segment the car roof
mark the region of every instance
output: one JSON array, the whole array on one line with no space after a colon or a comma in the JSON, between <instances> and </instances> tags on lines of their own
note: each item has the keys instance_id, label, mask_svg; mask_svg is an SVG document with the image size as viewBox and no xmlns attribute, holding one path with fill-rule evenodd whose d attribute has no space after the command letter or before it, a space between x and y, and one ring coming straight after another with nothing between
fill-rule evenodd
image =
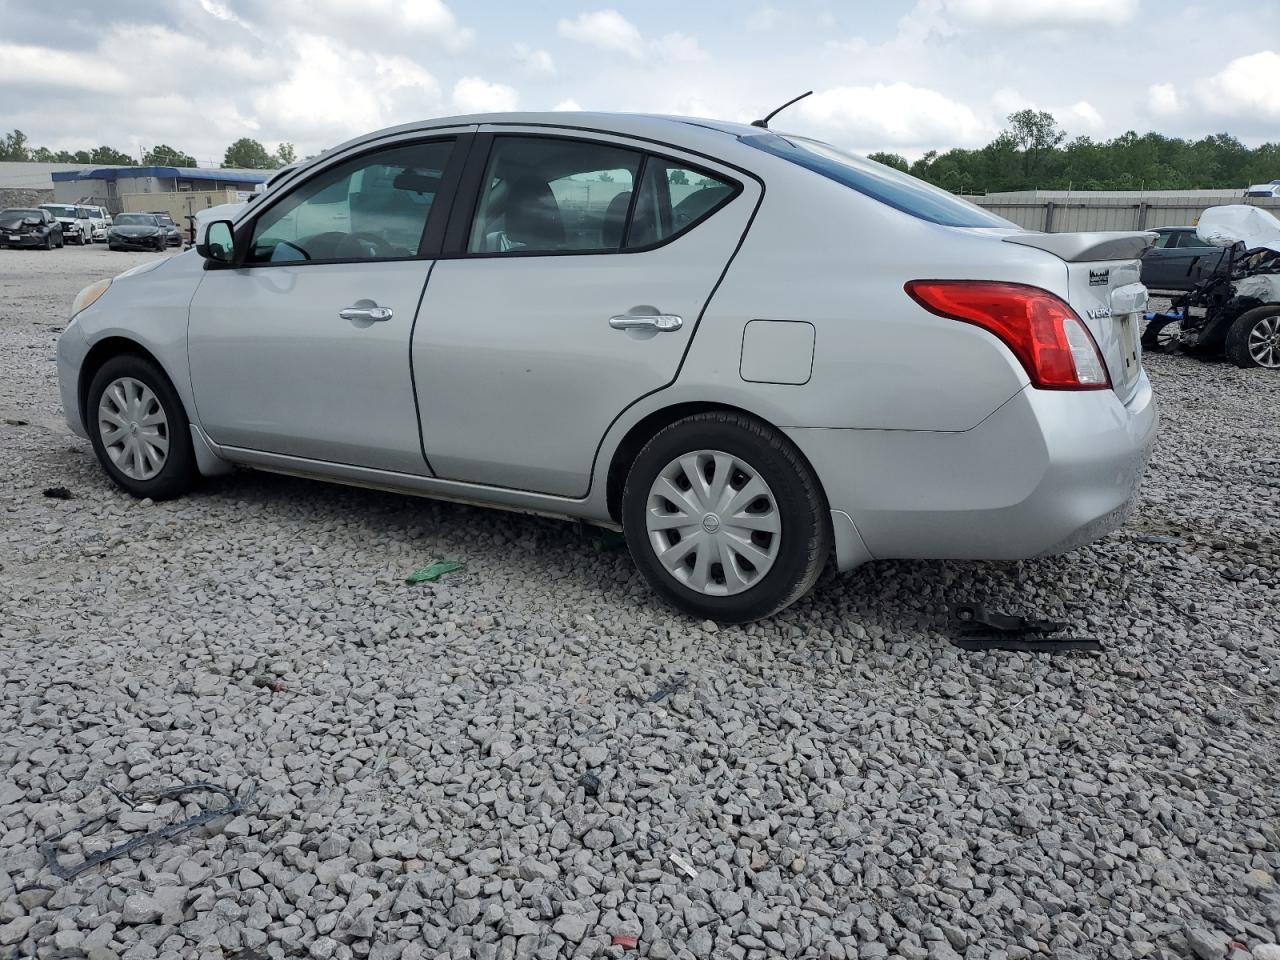
<instances>
[{"instance_id":1,"label":"car roof","mask_svg":"<svg viewBox=\"0 0 1280 960\"><path fill-rule=\"evenodd\" d=\"M299 163L291 174L309 167L328 156L390 135L447 128L487 125L531 126L619 135L652 140L696 151L703 150L715 155L725 151L732 151L738 137L762 133L761 129L748 124L710 119L656 114L573 111L546 111L542 112L511 112L449 116L421 120L369 132L337 146L308 163ZM745 147L739 157L757 153Z\"/></svg>"}]
</instances>

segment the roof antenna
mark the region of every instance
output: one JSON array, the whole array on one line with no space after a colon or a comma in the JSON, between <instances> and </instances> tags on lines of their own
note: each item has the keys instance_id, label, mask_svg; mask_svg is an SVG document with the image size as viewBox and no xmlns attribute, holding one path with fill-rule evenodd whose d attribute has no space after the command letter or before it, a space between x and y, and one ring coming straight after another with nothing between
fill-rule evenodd
<instances>
[{"instance_id":1,"label":"roof antenna","mask_svg":"<svg viewBox=\"0 0 1280 960\"><path fill-rule=\"evenodd\" d=\"M812 89L786 102L771 112L762 119L752 121L750 125L768 130L768 124L777 114L799 101L813 94Z\"/></svg>"}]
</instances>

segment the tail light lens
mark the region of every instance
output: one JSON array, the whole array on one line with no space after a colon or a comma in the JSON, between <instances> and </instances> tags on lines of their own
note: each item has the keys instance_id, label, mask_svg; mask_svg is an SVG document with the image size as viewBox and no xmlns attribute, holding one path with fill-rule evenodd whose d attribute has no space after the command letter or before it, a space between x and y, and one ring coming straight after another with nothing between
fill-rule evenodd
<instances>
[{"instance_id":1,"label":"tail light lens","mask_svg":"<svg viewBox=\"0 0 1280 960\"><path fill-rule=\"evenodd\" d=\"M1050 292L1033 286L1003 282L948 280L918 280L907 282L904 290L920 305L936 315L979 326L999 338L1020 361L1034 386L1044 389L1075 390L1108 389L1111 383L1100 353L1091 334L1068 304Z\"/></svg>"}]
</instances>

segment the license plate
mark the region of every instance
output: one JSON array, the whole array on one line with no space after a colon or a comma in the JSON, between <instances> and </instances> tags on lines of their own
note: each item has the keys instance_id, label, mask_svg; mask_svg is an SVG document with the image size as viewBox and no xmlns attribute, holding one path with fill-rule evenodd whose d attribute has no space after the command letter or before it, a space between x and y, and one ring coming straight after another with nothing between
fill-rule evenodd
<instances>
[{"instance_id":1,"label":"license plate","mask_svg":"<svg viewBox=\"0 0 1280 960\"><path fill-rule=\"evenodd\" d=\"M7 239L11 242L17 242L21 240L21 235L9 235Z\"/></svg>"}]
</instances>

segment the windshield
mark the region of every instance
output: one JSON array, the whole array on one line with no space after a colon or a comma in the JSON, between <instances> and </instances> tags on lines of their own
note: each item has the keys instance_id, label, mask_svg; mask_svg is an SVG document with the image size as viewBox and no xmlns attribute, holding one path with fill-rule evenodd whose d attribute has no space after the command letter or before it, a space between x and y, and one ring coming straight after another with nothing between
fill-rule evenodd
<instances>
[{"instance_id":1,"label":"windshield","mask_svg":"<svg viewBox=\"0 0 1280 960\"><path fill-rule=\"evenodd\" d=\"M87 219L94 215L92 213L88 208L78 207L77 206L75 214L77 218L82 218Z\"/></svg>"},{"instance_id":2,"label":"windshield","mask_svg":"<svg viewBox=\"0 0 1280 960\"><path fill-rule=\"evenodd\" d=\"M765 133L741 137L743 143L791 162L913 216L942 225L965 227L1010 227L1015 225L941 189L893 168L841 151L827 144L803 138Z\"/></svg>"},{"instance_id":3,"label":"windshield","mask_svg":"<svg viewBox=\"0 0 1280 960\"><path fill-rule=\"evenodd\" d=\"M40 212L36 209L8 208L0 211L0 217L6 218L15 218L40 217Z\"/></svg>"},{"instance_id":4,"label":"windshield","mask_svg":"<svg viewBox=\"0 0 1280 960\"><path fill-rule=\"evenodd\" d=\"M114 225L136 225L157 226L156 218L150 215L134 214L120 214L114 218Z\"/></svg>"},{"instance_id":5,"label":"windshield","mask_svg":"<svg viewBox=\"0 0 1280 960\"><path fill-rule=\"evenodd\" d=\"M76 218L78 215L75 206L55 205L42 205L42 208L46 210L56 217Z\"/></svg>"}]
</instances>

